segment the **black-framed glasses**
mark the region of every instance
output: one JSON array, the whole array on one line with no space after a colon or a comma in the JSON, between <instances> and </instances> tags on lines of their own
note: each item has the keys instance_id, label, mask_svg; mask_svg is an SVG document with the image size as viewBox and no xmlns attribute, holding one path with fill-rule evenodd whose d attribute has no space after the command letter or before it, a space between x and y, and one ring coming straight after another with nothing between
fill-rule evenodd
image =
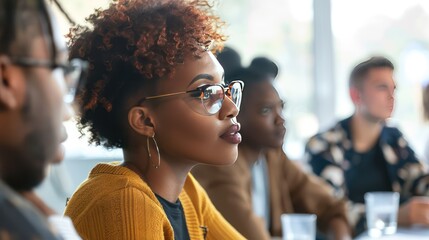
<instances>
[{"instance_id":1,"label":"black-framed glasses","mask_svg":"<svg viewBox=\"0 0 429 240\"><path fill-rule=\"evenodd\" d=\"M37 67L46 68L50 69L54 71L58 69L62 72L66 85L66 93L63 98L65 103L72 103L76 95L78 88L83 85L83 80L86 72L88 68L88 62L76 58L64 63L59 63L48 60L37 59L31 58L12 58L11 61L14 64L23 67Z\"/></svg>"},{"instance_id":2,"label":"black-framed glasses","mask_svg":"<svg viewBox=\"0 0 429 240\"><path fill-rule=\"evenodd\" d=\"M239 80L234 80L228 84L204 85L192 90L180 92L159 95L146 97L139 101L139 105L144 101L154 99L156 99L173 96L184 94L188 94L192 99L196 99L200 100L202 106L203 111L200 111L200 108L194 106L194 110L202 114L206 114L211 115L216 114L221 108L226 95L235 105L239 110L241 103L242 97L242 93L244 86L243 81Z\"/></svg>"}]
</instances>

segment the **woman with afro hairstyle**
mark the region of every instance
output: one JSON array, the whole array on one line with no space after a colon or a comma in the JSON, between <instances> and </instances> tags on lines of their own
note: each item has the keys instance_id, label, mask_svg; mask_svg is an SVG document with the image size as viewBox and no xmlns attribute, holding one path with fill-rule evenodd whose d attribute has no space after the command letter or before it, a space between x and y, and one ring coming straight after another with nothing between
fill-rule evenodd
<instances>
[{"instance_id":1,"label":"woman with afro hairstyle","mask_svg":"<svg viewBox=\"0 0 429 240\"><path fill-rule=\"evenodd\" d=\"M221 33L222 21L211 12L212 6L205 1L167 0L120 0L114 2L105 10L98 9L86 19L91 26L73 28L70 33L71 56L86 59L89 63L88 81L79 88L78 100L80 109L79 128L82 133L89 135L90 142L108 148L122 148L124 161L97 165L70 199L65 212L73 221L79 234L85 239L237 239L243 238L221 215L215 208L206 193L189 172L197 164L228 165L234 163L237 157L237 146L241 139L239 132L240 126L236 120L239 109L243 84L240 80L225 85L223 81L223 69L212 53L220 49L226 37Z\"/></svg>"}]
</instances>

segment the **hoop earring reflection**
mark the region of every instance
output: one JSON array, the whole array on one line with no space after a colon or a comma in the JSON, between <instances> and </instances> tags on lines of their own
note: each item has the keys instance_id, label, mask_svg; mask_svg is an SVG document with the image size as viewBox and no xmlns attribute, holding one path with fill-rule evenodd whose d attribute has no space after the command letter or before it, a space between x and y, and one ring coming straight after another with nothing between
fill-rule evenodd
<instances>
[{"instance_id":1,"label":"hoop earring reflection","mask_svg":"<svg viewBox=\"0 0 429 240\"><path fill-rule=\"evenodd\" d=\"M152 166L156 169L158 169L160 166L160 154L159 149L157 143L155 139L155 134L151 137L147 137L147 147L149 159L152 163ZM158 160L157 164L153 164L151 150L150 152L150 147L149 138L151 138L155 146L158 156Z\"/></svg>"}]
</instances>

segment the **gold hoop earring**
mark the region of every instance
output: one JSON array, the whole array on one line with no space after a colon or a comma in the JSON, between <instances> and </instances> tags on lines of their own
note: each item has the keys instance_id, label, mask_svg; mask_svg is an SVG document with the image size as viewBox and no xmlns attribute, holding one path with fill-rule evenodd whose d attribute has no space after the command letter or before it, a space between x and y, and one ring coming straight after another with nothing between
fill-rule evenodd
<instances>
[{"instance_id":1,"label":"gold hoop earring","mask_svg":"<svg viewBox=\"0 0 429 240\"><path fill-rule=\"evenodd\" d=\"M160 154L159 149L157 143L155 139L155 133L151 138L155 146L158 156L158 162L159 163L155 164L152 163L152 166L156 169L158 169L160 166ZM147 137L147 148L148 152L149 160L152 162L152 155L150 149L149 137Z\"/></svg>"}]
</instances>

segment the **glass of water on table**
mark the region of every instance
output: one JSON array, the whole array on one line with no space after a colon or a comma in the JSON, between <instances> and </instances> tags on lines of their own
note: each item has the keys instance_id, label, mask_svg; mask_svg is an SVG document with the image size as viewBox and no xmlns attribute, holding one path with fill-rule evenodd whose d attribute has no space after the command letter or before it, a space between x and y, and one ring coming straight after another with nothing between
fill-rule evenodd
<instances>
[{"instance_id":1,"label":"glass of water on table","mask_svg":"<svg viewBox=\"0 0 429 240\"><path fill-rule=\"evenodd\" d=\"M368 235L371 237L379 237L383 235L390 235L396 233L397 227L397 216L399 204L399 194L396 192L370 192L365 194L366 217L368 230Z\"/></svg>"},{"instance_id":2,"label":"glass of water on table","mask_svg":"<svg viewBox=\"0 0 429 240\"><path fill-rule=\"evenodd\" d=\"M316 222L317 216L313 214L282 214L281 219L283 235L283 240L314 240L316 237Z\"/></svg>"}]
</instances>

